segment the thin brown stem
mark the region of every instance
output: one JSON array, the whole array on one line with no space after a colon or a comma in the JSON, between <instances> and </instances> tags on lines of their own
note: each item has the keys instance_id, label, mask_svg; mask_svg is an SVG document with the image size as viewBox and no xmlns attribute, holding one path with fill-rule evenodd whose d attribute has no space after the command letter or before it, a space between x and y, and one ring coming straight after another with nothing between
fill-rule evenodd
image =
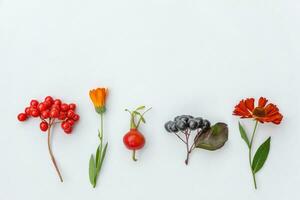
<instances>
[{"instance_id":1,"label":"thin brown stem","mask_svg":"<svg viewBox=\"0 0 300 200\"><path fill-rule=\"evenodd\" d=\"M48 150L52 161L56 171L59 177L61 182L63 182L63 179L56 163L56 161L53 154L51 147L50 138L51 140L51 126L53 125L54 121L53 119L52 123L50 118L49 122L48 135Z\"/></svg>"}]
</instances>

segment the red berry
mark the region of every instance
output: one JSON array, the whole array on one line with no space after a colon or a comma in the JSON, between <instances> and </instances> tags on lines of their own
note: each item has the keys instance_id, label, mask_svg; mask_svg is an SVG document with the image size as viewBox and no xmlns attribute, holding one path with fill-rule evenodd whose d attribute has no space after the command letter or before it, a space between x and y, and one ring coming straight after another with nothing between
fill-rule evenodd
<instances>
[{"instance_id":1,"label":"red berry","mask_svg":"<svg viewBox=\"0 0 300 200\"><path fill-rule=\"evenodd\" d=\"M40 113L36 108L32 108L31 111L31 116L35 117L39 117Z\"/></svg>"},{"instance_id":2,"label":"red berry","mask_svg":"<svg viewBox=\"0 0 300 200\"><path fill-rule=\"evenodd\" d=\"M51 113L47 110L43 110L45 111L41 112L41 117L42 119L46 119L49 118L50 114Z\"/></svg>"},{"instance_id":3,"label":"red berry","mask_svg":"<svg viewBox=\"0 0 300 200\"><path fill-rule=\"evenodd\" d=\"M52 106L53 102L54 101L49 100L45 100L44 103L48 109L49 108Z\"/></svg>"},{"instance_id":4,"label":"red berry","mask_svg":"<svg viewBox=\"0 0 300 200\"><path fill-rule=\"evenodd\" d=\"M76 104L72 103L70 104L69 105L70 110L71 110L75 111L76 107Z\"/></svg>"},{"instance_id":5,"label":"red berry","mask_svg":"<svg viewBox=\"0 0 300 200\"><path fill-rule=\"evenodd\" d=\"M71 119L68 119L66 122L70 124L72 127L74 125L75 121Z\"/></svg>"},{"instance_id":6,"label":"red berry","mask_svg":"<svg viewBox=\"0 0 300 200\"><path fill-rule=\"evenodd\" d=\"M37 107L39 103L37 100L31 100L30 105L33 107Z\"/></svg>"},{"instance_id":7,"label":"red berry","mask_svg":"<svg viewBox=\"0 0 300 200\"><path fill-rule=\"evenodd\" d=\"M62 111L68 111L70 108L68 104L64 103L62 103L60 107Z\"/></svg>"},{"instance_id":8,"label":"red berry","mask_svg":"<svg viewBox=\"0 0 300 200\"><path fill-rule=\"evenodd\" d=\"M38 106L38 110L41 112L46 110L47 109L47 105L44 103L40 103Z\"/></svg>"},{"instance_id":9,"label":"red berry","mask_svg":"<svg viewBox=\"0 0 300 200\"><path fill-rule=\"evenodd\" d=\"M71 127L70 123L66 122L62 122L61 125L62 129L65 130L71 128Z\"/></svg>"},{"instance_id":10,"label":"red berry","mask_svg":"<svg viewBox=\"0 0 300 200\"><path fill-rule=\"evenodd\" d=\"M64 129L64 132L67 134L71 134L72 130L72 127L71 127L67 129Z\"/></svg>"},{"instance_id":11,"label":"red berry","mask_svg":"<svg viewBox=\"0 0 300 200\"><path fill-rule=\"evenodd\" d=\"M25 111L26 115L29 115L27 116L31 115L31 112L30 107L26 107Z\"/></svg>"},{"instance_id":12,"label":"red berry","mask_svg":"<svg viewBox=\"0 0 300 200\"><path fill-rule=\"evenodd\" d=\"M60 111L60 106L56 104L53 104L51 108L51 109L55 109L59 111Z\"/></svg>"},{"instance_id":13,"label":"red berry","mask_svg":"<svg viewBox=\"0 0 300 200\"><path fill-rule=\"evenodd\" d=\"M67 117L71 119L74 119L72 118L76 115L74 111L73 110L69 110L67 113Z\"/></svg>"},{"instance_id":14,"label":"red berry","mask_svg":"<svg viewBox=\"0 0 300 200\"><path fill-rule=\"evenodd\" d=\"M61 100L59 99L54 100L54 103L52 104L60 106L61 104Z\"/></svg>"},{"instance_id":15,"label":"red berry","mask_svg":"<svg viewBox=\"0 0 300 200\"><path fill-rule=\"evenodd\" d=\"M40 124L40 129L44 132L48 130L48 123L44 121L43 120Z\"/></svg>"},{"instance_id":16,"label":"red berry","mask_svg":"<svg viewBox=\"0 0 300 200\"><path fill-rule=\"evenodd\" d=\"M66 112L60 112L58 119L61 120L65 120L67 116Z\"/></svg>"},{"instance_id":17,"label":"red berry","mask_svg":"<svg viewBox=\"0 0 300 200\"><path fill-rule=\"evenodd\" d=\"M25 121L27 119L27 115L24 113L20 113L20 115L19 113L17 117L19 121Z\"/></svg>"},{"instance_id":18,"label":"red berry","mask_svg":"<svg viewBox=\"0 0 300 200\"><path fill-rule=\"evenodd\" d=\"M47 102L45 101L53 102L53 98L51 96L47 96L44 101Z\"/></svg>"},{"instance_id":19,"label":"red berry","mask_svg":"<svg viewBox=\"0 0 300 200\"><path fill-rule=\"evenodd\" d=\"M60 114L58 110L56 109L51 109L50 114L51 119L52 118L56 118L59 117L59 113Z\"/></svg>"},{"instance_id":20,"label":"red berry","mask_svg":"<svg viewBox=\"0 0 300 200\"><path fill-rule=\"evenodd\" d=\"M72 119L75 121L78 121L80 118L81 117L77 114L75 114Z\"/></svg>"}]
</instances>

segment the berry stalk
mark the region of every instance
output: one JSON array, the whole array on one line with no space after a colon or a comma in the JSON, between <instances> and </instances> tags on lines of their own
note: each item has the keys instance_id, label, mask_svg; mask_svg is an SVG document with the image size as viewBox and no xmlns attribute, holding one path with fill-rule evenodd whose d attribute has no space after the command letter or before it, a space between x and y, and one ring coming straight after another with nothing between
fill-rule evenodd
<instances>
[{"instance_id":1,"label":"berry stalk","mask_svg":"<svg viewBox=\"0 0 300 200\"><path fill-rule=\"evenodd\" d=\"M52 162L59 177L61 182L63 182L63 179L58 167L54 156L51 148L51 141L50 143L51 137L51 128L54 122L54 119L51 124L51 119L49 119L48 138L47 136L48 140L47 141L48 145L48 149Z\"/></svg>"}]
</instances>

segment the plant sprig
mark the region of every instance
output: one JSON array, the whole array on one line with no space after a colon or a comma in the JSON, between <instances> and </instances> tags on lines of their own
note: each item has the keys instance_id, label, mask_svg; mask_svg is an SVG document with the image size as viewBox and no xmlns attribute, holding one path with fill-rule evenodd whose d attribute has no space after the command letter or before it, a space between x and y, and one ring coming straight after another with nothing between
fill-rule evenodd
<instances>
[{"instance_id":1,"label":"plant sprig","mask_svg":"<svg viewBox=\"0 0 300 200\"><path fill-rule=\"evenodd\" d=\"M146 123L146 121L144 117L144 116L148 111L152 109L152 107L151 107L145 111L141 113L140 111L145 109L147 107L143 106L140 106L135 109L136 110L130 111L129 109L125 109L125 111L127 111L131 116L130 124L130 128L134 129L138 129L141 123ZM137 122L136 124L135 118L138 116L139 118Z\"/></svg>"}]
</instances>

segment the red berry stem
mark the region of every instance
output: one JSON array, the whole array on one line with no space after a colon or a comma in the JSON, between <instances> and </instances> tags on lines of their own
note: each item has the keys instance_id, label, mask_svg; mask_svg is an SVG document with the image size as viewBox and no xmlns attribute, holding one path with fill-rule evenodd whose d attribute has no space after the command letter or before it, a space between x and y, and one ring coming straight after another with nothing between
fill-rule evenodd
<instances>
[{"instance_id":1,"label":"red berry stem","mask_svg":"<svg viewBox=\"0 0 300 200\"><path fill-rule=\"evenodd\" d=\"M52 123L51 121L51 117L49 120L48 136L48 150L52 161L56 171L59 177L61 182L63 182L63 179L60 172L58 167L54 156L51 148L50 137L51 139L51 128L54 123L55 119L53 119Z\"/></svg>"}]
</instances>

